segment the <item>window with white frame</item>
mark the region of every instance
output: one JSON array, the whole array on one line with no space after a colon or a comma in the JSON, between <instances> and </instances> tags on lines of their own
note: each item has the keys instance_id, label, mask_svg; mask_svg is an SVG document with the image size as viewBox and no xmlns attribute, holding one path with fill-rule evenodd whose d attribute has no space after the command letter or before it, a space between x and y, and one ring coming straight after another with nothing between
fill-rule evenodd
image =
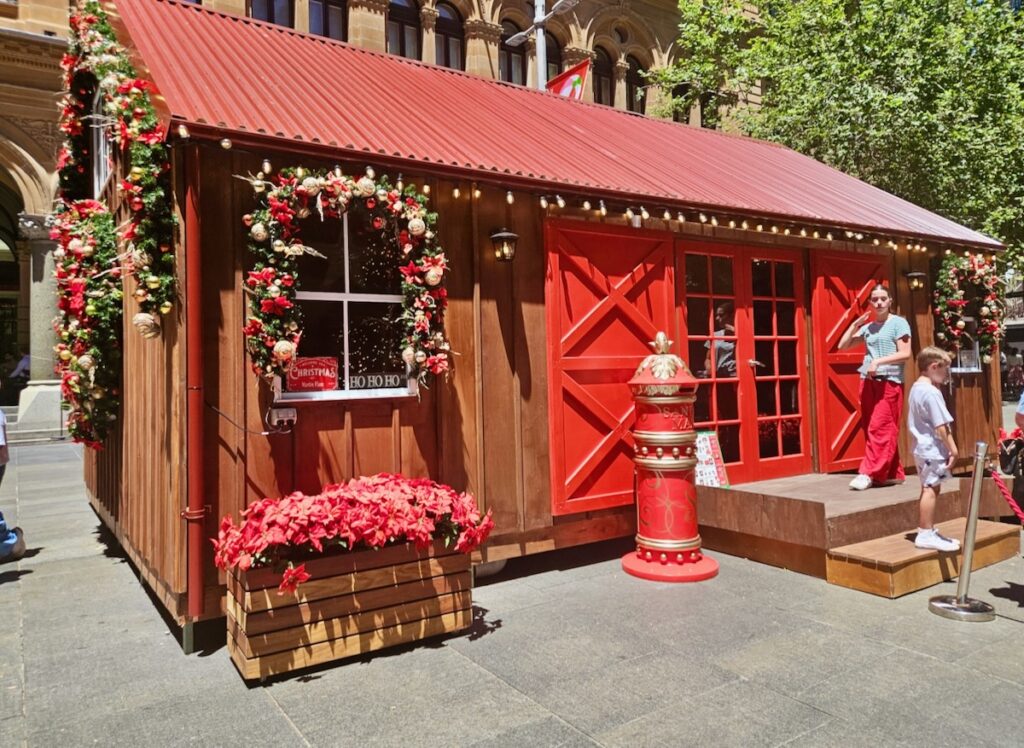
<instances>
[{"instance_id":1,"label":"window with white frame","mask_svg":"<svg viewBox=\"0 0 1024 748\"><path fill-rule=\"evenodd\" d=\"M102 110L102 92L97 91L93 98L91 112L92 116L89 120L91 131L92 179L93 195L94 199L99 199L110 176L110 149L109 132L106 120Z\"/></svg>"},{"instance_id":2,"label":"window with white frame","mask_svg":"<svg viewBox=\"0 0 1024 748\"><path fill-rule=\"evenodd\" d=\"M325 255L327 259L305 256L298 261L301 289L295 297L304 317L299 353L283 389L282 399L397 396L410 394L410 387L401 353L403 338L401 280L401 251L394 236L373 228L370 217L356 205L340 219L328 219L322 222L315 216L302 222L302 241ZM310 388L301 379L306 371L319 383Z\"/></svg>"}]
</instances>

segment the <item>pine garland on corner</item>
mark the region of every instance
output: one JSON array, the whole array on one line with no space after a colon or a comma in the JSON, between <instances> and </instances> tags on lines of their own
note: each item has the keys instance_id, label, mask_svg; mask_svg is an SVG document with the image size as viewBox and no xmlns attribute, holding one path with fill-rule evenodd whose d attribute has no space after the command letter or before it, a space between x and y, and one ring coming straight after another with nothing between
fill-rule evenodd
<instances>
[{"instance_id":1,"label":"pine garland on corner","mask_svg":"<svg viewBox=\"0 0 1024 748\"><path fill-rule=\"evenodd\" d=\"M965 317L973 318L977 324L977 340L983 364L991 364L1000 341L1004 336L1004 293L995 265L980 254L965 256L950 252L944 256L935 285L934 296L935 338L939 345L952 352L957 352L966 344L973 345Z\"/></svg>"},{"instance_id":2,"label":"pine garland on corner","mask_svg":"<svg viewBox=\"0 0 1024 748\"><path fill-rule=\"evenodd\" d=\"M264 162L264 171L244 179L252 185L258 206L242 219L249 232L249 249L257 259L245 282L250 299L249 317L244 332L254 372L268 380L285 376L296 355L302 334L302 317L295 300L299 289L298 258L304 254L323 256L300 241L298 221L317 212L321 218L339 218L353 207L359 207L373 229L398 244L404 264L394 269L402 278L403 311L401 320L404 330L401 354L410 376L425 385L430 377L449 371L450 348L443 326L448 294L442 283L447 266L444 250L437 244L434 226L438 215L426 209L427 197L411 187L393 186L385 176L377 180L371 169L360 178L343 175L340 169L313 171L299 167L282 169L271 179L269 162Z\"/></svg>"},{"instance_id":3,"label":"pine garland on corner","mask_svg":"<svg viewBox=\"0 0 1024 748\"><path fill-rule=\"evenodd\" d=\"M176 293L172 236L174 222L170 201L169 164L164 132L150 98L151 83L137 78L124 47L120 46L101 6L94 0L79 3L69 16L70 36L68 52L63 56L64 86L59 125L65 139L56 156L60 190L51 236L59 243L54 253L59 315L55 321L57 362L56 371L61 380L63 407L70 411L67 424L74 440L99 449L118 413L121 367L123 303L122 270L131 272L139 284L135 294L142 310L133 321L146 338L159 334L159 315L170 311ZM91 193L92 133L97 125L121 150L130 174L119 184L131 217L119 228L104 203L83 198ZM94 113L91 105L98 91L99 105Z\"/></svg>"}]
</instances>

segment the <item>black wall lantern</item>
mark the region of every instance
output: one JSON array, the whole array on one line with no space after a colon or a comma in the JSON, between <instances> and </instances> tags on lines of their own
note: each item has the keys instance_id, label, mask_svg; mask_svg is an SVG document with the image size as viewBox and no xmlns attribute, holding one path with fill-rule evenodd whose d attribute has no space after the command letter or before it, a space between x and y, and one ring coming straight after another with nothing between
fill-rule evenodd
<instances>
[{"instance_id":1,"label":"black wall lantern","mask_svg":"<svg viewBox=\"0 0 1024 748\"><path fill-rule=\"evenodd\" d=\"M496 259L502 262L511 262L514 258L519 236L505 228L501 228L493 231L490 236Z\"/></svg>"},{"instance_id":2,"label":"black wall lantern","mask_svg":"<svg viewBox=\"0 0 1024 748\"><path fill-rule=\"evenodd\" d=\"M926 273L918 271L910 271L903 273L907 279L909 289L912 291L924 290L927 277Z\"/></svg>"}]
</instances>

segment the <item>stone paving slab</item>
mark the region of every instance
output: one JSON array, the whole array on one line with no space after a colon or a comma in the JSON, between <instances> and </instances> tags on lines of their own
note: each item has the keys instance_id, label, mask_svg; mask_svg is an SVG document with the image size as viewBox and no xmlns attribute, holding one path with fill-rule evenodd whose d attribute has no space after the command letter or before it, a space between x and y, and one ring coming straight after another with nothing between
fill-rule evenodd
<instances>
[{"instance_id":1,"label":"stone paving slab","mask_svg":"<svg viewBox=\"0 0 1024 748\"><path fill-rule=\"evenodd\" d=\"M928 613L927 598L956 589L949 583L892 601L828 585L821 580L719 554L720 577L697 585L652 584L622 574L618 560L630 543L608 543L512 562L502 574L477 581L474 626L466 633L250 686L241 681L222 644L187 658L145 588L85 501L79 447L56 445L17 447L0 491L0 510L24 526L32 556L0 569L0 746L175 746L179 744L269 746L844 746L1020 745L1020 716L1024 711L1024 561L1018 558L975 572L971 594L994 604L1000 617L990 624L961 624Z\"/></svg>"}]
</instances>

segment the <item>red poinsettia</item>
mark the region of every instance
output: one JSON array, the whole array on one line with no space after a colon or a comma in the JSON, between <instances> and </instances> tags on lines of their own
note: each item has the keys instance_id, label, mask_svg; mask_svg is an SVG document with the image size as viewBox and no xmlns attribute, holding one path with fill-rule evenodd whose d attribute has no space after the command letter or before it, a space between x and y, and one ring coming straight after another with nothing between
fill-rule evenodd
<instances>
[{"instance_id":1,"label":"red poinsettia","mask_svg":"<svg viewBox=\"0 0 1024 748\"><path fill-rule=\"evenodd\" d=\"M377 548L396 543L409 542L423 548L439 537L460 552L470 552L486 540L493 527L491 513L482 516L472 496L427 479L410 479L398 475L380 474L375 476L355 479L346 484L327 485L320 494L312 496L294 493L279 499L264 499L253 504L243 512L243 523L237 527L230 516L223 518L215 546L215 562L220 569L237 568L243 570L324 552L330 549L349 550ZM303 565L289 564L281 583L281 591L293 590L309 577Z\"/></svg>"}]
</instances>

